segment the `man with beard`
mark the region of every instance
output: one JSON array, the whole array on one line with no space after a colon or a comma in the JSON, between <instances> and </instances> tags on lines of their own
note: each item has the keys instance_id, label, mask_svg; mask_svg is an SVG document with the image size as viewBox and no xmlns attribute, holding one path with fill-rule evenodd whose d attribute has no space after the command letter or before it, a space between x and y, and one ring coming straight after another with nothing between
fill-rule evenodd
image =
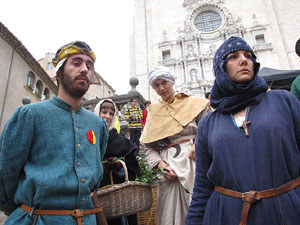
<instances>
[{"instance_id":1,"label":"man with beard","mask_svg":"<svg viewBox=\"0 0 300 225\"><path fill-rule=\"evenodd\" d=\"M95 54L85 42L77 41L61 47L52 62L56 69L56 77L58 81L58 95L49 100L20 107L14 113L6 125L0 137L0 210L4 211L9 216L5 223L7 225L56 224L81 225L83 220L85 224L97 225L95 214L101 212L101 208L94 208L91 197L92 192L99 187L103 174L103 170L101 161L105 153L108 135L107 124L100 118L82 107L82 97L89 88L91 77L94 72Z\"/></svg>"}]
</instances>

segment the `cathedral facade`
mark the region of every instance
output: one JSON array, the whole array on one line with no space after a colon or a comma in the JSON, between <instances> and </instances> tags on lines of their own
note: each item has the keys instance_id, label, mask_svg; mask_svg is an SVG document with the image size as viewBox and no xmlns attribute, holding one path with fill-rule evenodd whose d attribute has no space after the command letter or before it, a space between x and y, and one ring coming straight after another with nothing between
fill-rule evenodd
<instances>
[{"instance_id":1,"label":"cathedral facade","mask_svg":"<svg viewBox=\"0 0 300 225\"><path fill-rule=\"evenodd\" d=\"M154 102L159 98L148 84L148 75L152 68L161 65L167 66L176 76L175 86L176 90L186 89L203 98L205 93L210 91L215 79L212 66L214 53L225 40L232 36L238 36L244 38L254 50L262 67L287 70L300 68L300 60L295 51L295 43L300 37L300 7L299 0L256 0L250 1L225 0L135 0L134 27L131 43L131 76L139 79L138 91L146 98Z\"/></svg>"}]
</instances>

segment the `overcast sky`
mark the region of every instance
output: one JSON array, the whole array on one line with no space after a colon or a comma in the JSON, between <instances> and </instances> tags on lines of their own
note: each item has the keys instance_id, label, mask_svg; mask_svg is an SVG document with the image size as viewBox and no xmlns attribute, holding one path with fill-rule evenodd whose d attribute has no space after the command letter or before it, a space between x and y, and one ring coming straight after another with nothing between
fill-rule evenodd
<instances>
[{"instance_id":1,"label":"overcast sky","mask_svg":"<svg viewBox=\"0 0 300 225\"><path fill-rule=\"evenodd\" d=\"M117 94L126 94L130 90L129 81L130 76L129 65L129 39L132 32L133 18L133 0L53 0L49 1L35 0L0 0L0 20L23 44L32 55L38 60L45 57L45 53L55 53L58 48L67 43L77 40L85 41L94 51L96 55L96 61L95 68L98 73L115 89Z\"/></svg>"}]
</instances>

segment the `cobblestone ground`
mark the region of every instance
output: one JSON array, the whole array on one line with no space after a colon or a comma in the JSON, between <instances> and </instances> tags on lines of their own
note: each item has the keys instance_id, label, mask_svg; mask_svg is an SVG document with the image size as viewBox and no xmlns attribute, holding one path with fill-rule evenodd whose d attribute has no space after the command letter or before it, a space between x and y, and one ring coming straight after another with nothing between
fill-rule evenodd
<instances>
[{"instance_id":1,"label":"cobblestone ground","mask_svg":"<svg viewBox=\"0 0 300 225\"><path fill-rule=\"evenodd\" d=\"M0 211L0 225L3 225L7 217L5 216L3 212Z\"/></svg>"}]
</instances>

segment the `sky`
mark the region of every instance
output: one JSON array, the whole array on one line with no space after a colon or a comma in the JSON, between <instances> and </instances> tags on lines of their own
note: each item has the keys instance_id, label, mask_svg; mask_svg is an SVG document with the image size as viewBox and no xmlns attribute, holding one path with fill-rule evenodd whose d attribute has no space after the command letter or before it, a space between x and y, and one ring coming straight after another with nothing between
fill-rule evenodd
<instances>
[{"instance_id":1,"label":"sky","mask_svg":"<svg viewBox=\"0 0 300 225\"><path fill-rule=\"evenodd\" d=\"M129 81L130 77L129 61L130 35L132 34L133 20L133 0L53 0L49 1L35 0L0 0L0 20L23 44L36 60L44 58L46 53L55 53L59 47L76 40L80 40L85 42L92 48L96 55L95 70L116 90L116 94L126 94L130 89Z\"/></svg>"}]
</instances>

